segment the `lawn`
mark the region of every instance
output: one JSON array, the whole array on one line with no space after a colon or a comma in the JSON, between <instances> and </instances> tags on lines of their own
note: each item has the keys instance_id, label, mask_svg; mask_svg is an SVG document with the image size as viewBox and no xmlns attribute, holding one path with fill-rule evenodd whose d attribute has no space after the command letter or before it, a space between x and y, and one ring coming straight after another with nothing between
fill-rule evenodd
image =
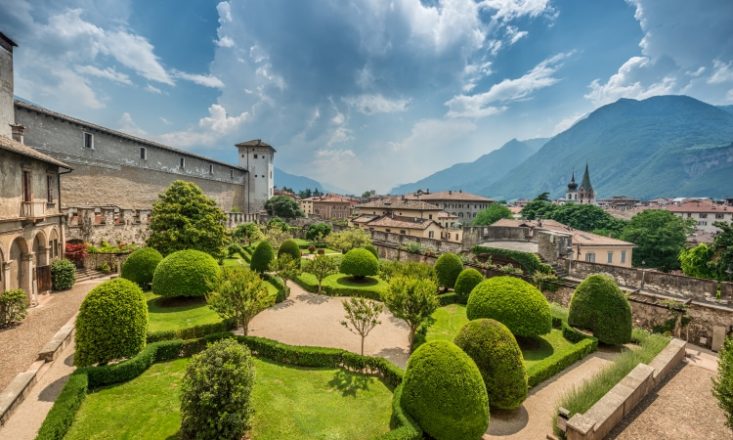
<instances>
[{"instance_id":1,"label":"lawn","mask_svg":"<svg viewBox=\"0 0 733 440\"><path fill-rule=\"evenodd\" d=\"M351 373L338 369L309 369L292 367L255 359L256 378L252 398L252 405L255 411L251 423L251 438L255 440L294 439L368 439L389 431L392 394L386 386L376 378ZM94 439L130 439L171 440L178 439L177 433L181 422L179 389L189 359L178 360L155 364L140 376L128 382L99 390L88 395L82 405L65 439L69 440Z\"/></svg>"},{"instance_id":2,"label":"lawn","mask_svg":"<svg viewBox=\"0 0 733 440\"><path fill-rule=\"evenodd\" d=\"M337 295L351 295L366 292L370 294L368 296L376 298L381 298L388 288L388 284L379 278L373 277L366 277L361 280L356 280L350 276L342 273L338 273L325 278L322 283L324 291L330 294ZM298 276L296 281L307 290L314 292L317 290L318 282L316 277L312 273L303 272Z\"/></svg>"}]
</instances>

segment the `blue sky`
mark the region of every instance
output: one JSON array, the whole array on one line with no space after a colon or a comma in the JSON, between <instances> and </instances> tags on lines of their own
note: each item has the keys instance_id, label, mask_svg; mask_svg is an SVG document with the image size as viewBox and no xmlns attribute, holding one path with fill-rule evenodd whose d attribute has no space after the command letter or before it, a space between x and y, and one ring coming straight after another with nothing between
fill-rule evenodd
<instances>
[{"instance_id":1,"label":"blue sky","mask_svg":"<svg viewBox=\"0 0 733 440\"><path fill-rule=\"evenodd\" d=\"M522 139L555 135L597 107L624 97L640 99L659 94L687 94L715 104L733 104L733 1L654 0L425 0L217 1L129 0L0 0L0 29L20 44L16 51L16 95L60 112L227 161L237 161L233 143L254 138L264 139L277 147L276 166L358 194L367 188L385 192L397 184L413 181L457 162L470 161L515 137Z\"/></svg>"}]
</instances>

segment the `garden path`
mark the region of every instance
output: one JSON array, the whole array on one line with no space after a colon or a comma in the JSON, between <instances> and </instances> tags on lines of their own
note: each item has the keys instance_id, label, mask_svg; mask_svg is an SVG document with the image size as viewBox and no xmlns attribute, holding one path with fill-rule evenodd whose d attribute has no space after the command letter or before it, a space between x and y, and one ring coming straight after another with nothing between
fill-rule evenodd
<instances>
[{"instance_id":1,"label":"garden path","mask_svg":"<svg viewBox=\"0 0 733 440\"><path fill-rule=\"evenodd\" d=\"M563 394L569 391L575 386L579 386L609 364L617 356L617 352L600 350L586 357L552 378L531 389L527 398L519 409L514 411L492 411L489 428L483 438L485 440L493 439L512 440L540 440L545 439L547 434L552 433L552 420L554 416L557 402Z\"/></svg>"},{"instance_id":2,"label":"garden path","mask_svg":"<svg viewBox=\"0 0 733 440\"><path fill-rule=\"evenodd\" d=\"M352 333L340 324L345 315L342 303L348 298L328 296L310 293L290 281L291 294L288 299L258 314L249 324L249 334L277 340L289 344L340 348L359 353L360 349L360 337ZM368 336L365 341L365 354L384 357L404 368L409 357L408 326L385 310L380 317L381 322Z\"/></svg>"}]
</instances>

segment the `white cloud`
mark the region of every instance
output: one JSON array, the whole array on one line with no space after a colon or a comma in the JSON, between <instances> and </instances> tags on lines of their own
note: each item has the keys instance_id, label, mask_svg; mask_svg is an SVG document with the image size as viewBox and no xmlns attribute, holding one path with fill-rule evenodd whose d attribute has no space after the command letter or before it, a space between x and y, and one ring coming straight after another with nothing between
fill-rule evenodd
<instances>
[{"instance_id":1,"label":"white cloud","mask_svg":"<svg viewBox=\"0 0 733 440\"><path fill-rule=\"evenodd\" d=\"M157 137L161 142L180 147L209 146L213 145L224 136L233 133L250 119L250 112L243 112L235 116L230 116L225 107L219 104L212 104L208 110L209 115L201 118L198 122L198 128L165 133Z\"/></svg>"},{"instance_id":2,"label":"white cloud","mask_svg":"<svg viewBox=\"0 0 733 440\"><path fill-rule=\"evenodd\" d=\"M231 38L227 36L224 36L220 38L215 42L217 46L227 48L231 48L235 46L234 42Z\"/></svg>"},{"instance_id":3,"label":"white cloud","mask_svg":"<svg viewBox=\"0 0 733 440\"><path fill-rule=\"evenodd\" d=\"M524 37L528 35L528 31L520 31L517 27L513 26L507 26L506 31L507 36L510 46L514 44Z\"/></svg>"},{"instance_id":4,"label":"white cloud","mask_svg":"<svg viewBox=\"0 0 733 440\"><path fill-rule=\"evenodd\" d=\"M718 59L713 59L713 71L710 77L707 81L710 84L718 84L733 81L733 62L725 63Z\"/></svg>"},{"instance_id":5,"label":"white cloud","mask_svg":"<svg viewBox=\"0 0 733 440\"><path fill-rule=\"evenodd\" d=\"M644 81L643 75L654 67L648 57L637 56L629 58L605 84L596 79L589 85L590 91L584 96L596 105L601 105L613 102L621 98L644 99L656 95L673 93L677 85L675 78L667 75L657 82Z\"/></svg>"},{"instance_id":6,"label":"white cloud","mask_svg":"<svg viewBox=\"0 0 733 440\"><path fill-rule=\"evenodd\" d=\"M217 77L210 74L206 75L202 74L195 74L174 70L173 75L177 78L187 80L199 85L206 87L219 89L224 88L224 83Z\"/></svg>"},{"instance_id":7,"label":"white cloud","mask_svg":"<svg viewBox=\"0 0 733 440\"><path fill-rule=\"evenodd\" d=\"M231 4L227 1L223 1L217 4L217 9L219 16L220 22L232 22L231 8Z\"/></svg>"},{"instance_id":8,"label":"white cloud","mask_svg":"<svg viewBox=\"0 0 733 440\"><path fill-rule=\"evenodd\" d=\"M361 95L348 97L343 99L346 103L354 108L361 113L368 115L380 113L388 113L401 112L406 111L409 103L409 99L389 99L380 94L363 94Z\"/></svg>"},{"instance_id":9,"label":"white cloud","mask_svg":"<svg viewBox=\"0 0 733 440\"><path fill-rule=\"evenodd\" d=\"M527 99L533 92L556 84L560 80L555 75L556 71L562 66L562 62L572 54L570 53L560 53L541 62L523 76L512 79L505 79L491 86L488 91L472 95L457 95L445 103L449 109L447 117L464 117L479 118L494 115L507 109L506 104L516 101Z\"/></svg>"},{"instance_id":10,"label":"white cloud","mask_svg":"<svg viewBox=\"0 0 733 440\"><path fill-rule=\"evenodd\" d=\"M162 95L164 92L160 89L148 83L144 89L144 90L151 93Z\"/></svg>"},{"instance_id":11,"label":"white cloud","mask_svg":"<svg viewBox=\"0 0 733 440\"><path fill-rule=\"evenodd\" d=\"M96 94L83 77L80 76L70 70L64 69L59 69L52 74L57 78L58 83L51 86L43 85L43 92L50 94L55 94L66 99L73 99L92 109L97 109L104 108L105 104L97 98Z\"/></svg>"},{"instance_id":12,"label":"white cloud","mask_svg":"<svg viewBox=\"0 0 733 440\"><path fill-rule=\"evenodd\" d=\"M118 122L118 129L123 132L136 136L141 137L145 137L148 133L143 129L136 124L129 112L123 112L122 116Z\"/></svg>"},{"instance_id":13,"label":"white cloud","mask_svg":"<svg viewBox=\"0 0 733 440\"><path fill-rule=\"evenodd\" d=\"M212 104L209 108L209 116L202 118L199 122L199 126L220 134L226 134L231 132L237 128L249 119L249 112L243 112L236 116L229 116L226 110L222 105L216 104Z\"/></svg>"},{"instance_id":14,"label":"white cloud","mask_svg":"<svg viewBox=\"0 0 733 440\"><path fill-rule=\"evenodd\" d=\"M554 13L554 9L550 5L550 0L484 0L480 2L482 6L496 11L494 18L506 21L515 19L523 16L536 17L547 12Z\"/></svg>"},{"instance_id":15,"label":"white cloud","mask_svg":"<svg viewBox=\"0 0 733 440\"><path fill-rule=\"evenodd\" d=\"M84 65L76 68L76 71L82 74L106 79L126 85L131 85L132 83L128 75L120 72L111 67L108 67L103 69L90 65Z\"/></svg>"}]
</instances>

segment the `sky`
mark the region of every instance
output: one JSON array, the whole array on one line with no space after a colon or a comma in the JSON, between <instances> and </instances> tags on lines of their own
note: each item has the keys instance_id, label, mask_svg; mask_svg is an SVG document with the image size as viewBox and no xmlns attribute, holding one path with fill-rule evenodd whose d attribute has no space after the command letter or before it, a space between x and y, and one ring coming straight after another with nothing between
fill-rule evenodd
<instances>
[{"instance_id":1,"label":"sky","mask_svg":"<svg viewBox=\"0 0 733 440\"><path fill-rule=\"evenodd\" d=\"M15 95L64 114L236 164L235 142L260 138L277 148L276 167L313 178L330 187L358 194L371 188L384 193L397 184L411 182L458 162L471 161L514 138L549 137L566 129L594 109L623 97L641 99L660 94L686 94L716 105L733 104L733 0L383 0L231 0L227 1L123 0L0 0L0 29L19 44L15 51Z\"/></svg>"}]
</instances>

